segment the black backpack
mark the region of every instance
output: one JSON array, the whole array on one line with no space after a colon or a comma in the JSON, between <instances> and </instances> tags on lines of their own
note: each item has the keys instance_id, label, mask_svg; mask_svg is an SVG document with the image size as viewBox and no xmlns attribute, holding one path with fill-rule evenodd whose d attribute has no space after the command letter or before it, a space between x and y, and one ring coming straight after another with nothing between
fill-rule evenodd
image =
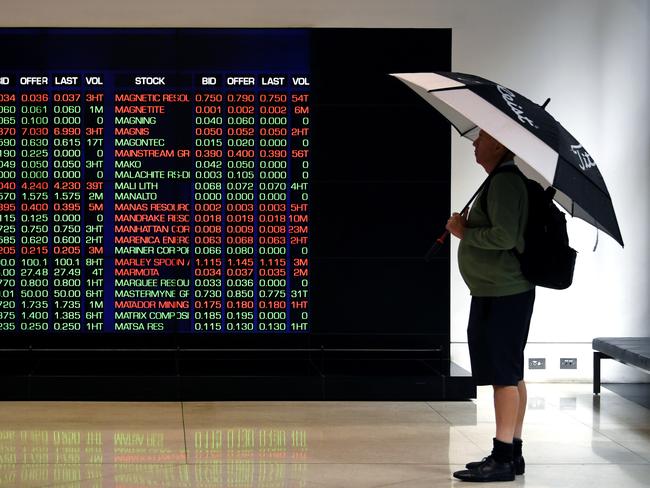
<instances>
[{"instance_id":1,"label":"black backpack","mask_svg":"<svg viewBox=\"0 0 650 488\"><path fill-rule=\"evenodd\" d=\"M490 181L494 175L503 172L515 172L522 178L526 185L528 193L528 222L524 233L525 247L523 253L519 253L516 249L511 250L519 259L522 273L526 279L535 285L555 289L566 289L572 284L575 263L577 252L569 246L565 214L552 202L556 190L552 187L548 187L545 191L539 183L528 178L514 165L508 165L495 169L490 175L481 195L481 207L487 216L487 194Z\"/></svg>"}]
</instances>

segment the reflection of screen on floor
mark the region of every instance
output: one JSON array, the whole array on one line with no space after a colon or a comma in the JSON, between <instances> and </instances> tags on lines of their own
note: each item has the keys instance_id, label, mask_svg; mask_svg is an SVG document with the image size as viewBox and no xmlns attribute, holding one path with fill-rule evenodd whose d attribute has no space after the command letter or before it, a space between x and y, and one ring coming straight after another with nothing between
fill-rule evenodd
<instances>
[{"instance_id":1,"label":"reflection of screen on floor","mask_svg":"<svg viewBox=\"0 0 650 488\"><path fill-rule=\"evenodd\" d=\"M399 320L401 330L432 328L432 271L418 261L435 231L428 227L448 214L449 186L448 132L426 107L414 115L417 99L386 74L390 71L448 69L449 49L406 47L412 37L448 40L449 31L422 30L400 31L382 30L232 29L3 29L0 36L8 56L0 65L0 332L14 334L127 333L304 333L333 326L358 332L391 331ZM440 307L448 309L448 268L445 254L439 264ZM440 320L448 327L448 311Z\"/></svg>"}]
</instances>

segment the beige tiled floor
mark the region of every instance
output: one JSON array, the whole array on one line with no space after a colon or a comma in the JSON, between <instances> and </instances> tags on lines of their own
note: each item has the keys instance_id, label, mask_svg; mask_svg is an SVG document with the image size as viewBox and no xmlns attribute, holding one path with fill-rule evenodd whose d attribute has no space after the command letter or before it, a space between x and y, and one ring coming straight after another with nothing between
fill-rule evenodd
<instances>
[{"instance_id":1,"label":"beige tiled floor","mask_svg":"<svg viewBox=\"0 0 650 488\"><path fill-rule=\"evenodd\" d=\"M470 402L263 402L152 403L0 402L0 487L177 488L193 487L272 488L367 488L390 487L409 488L463 486L450 475L467 461L480 459L489 451L494 434L491 389L480 387L478 400ZM601 397L593 397L590 384L541 385L533 384L529 386L529 405L524 441L527 471L508 486L586 488L647 487L650 479L650 411L604 389Z\"/></svg>"}]
</instances>

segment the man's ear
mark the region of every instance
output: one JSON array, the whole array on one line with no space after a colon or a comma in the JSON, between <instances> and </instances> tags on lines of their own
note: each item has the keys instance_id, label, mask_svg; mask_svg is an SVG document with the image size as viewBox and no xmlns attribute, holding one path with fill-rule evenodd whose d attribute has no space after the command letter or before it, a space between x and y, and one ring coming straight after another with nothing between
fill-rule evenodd
<instances>
[{"instance_id":1,"label":"man's ear","mask_svg":"<svg viewBox=\"0 0 650 488\"><path fill-rule=\"evenodd\" d=\"M508 151L507 147L495 139L494 150L494 152L499 154L502 156Z\"/></svg>"}]
</instances>

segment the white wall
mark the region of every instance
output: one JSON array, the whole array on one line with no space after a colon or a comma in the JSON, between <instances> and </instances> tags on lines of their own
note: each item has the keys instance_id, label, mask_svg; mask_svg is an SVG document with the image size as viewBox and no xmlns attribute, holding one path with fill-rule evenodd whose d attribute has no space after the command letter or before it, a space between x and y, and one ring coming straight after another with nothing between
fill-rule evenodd
<instances>
[{"instance_id":1,"label":"white wall","mask_svg":"<svg viewBox=\"0 0 650 488\"><path fill-rule=\"evenodd\" d=\"M626 246L623 250L611 239L601 233L597 252L592 252L597 233L580 221L569 221L572 243L579 252L574 285L568 291L558 292L539 289L527 355L547 358L547 370L530 372L531 380L587 380L591 378L591 338L598 336L638 336L650 334L650 265L648 254L650 231L650 202L649 193L650 139L647 132L650 119L650 9L648 0L296 0L240 0L229 2L210 0L1 0L0 23L5 26L186 26L219 27L243 26L370 27L452 27L453 69L477 74L498 81L540 102L551 96L548 110L576 136L598 163L612 196ZM470 143L452 134L452 208L460 208L485 175L474 163ZM468 368L465 330L469 306L468 293L456 269L454 245L451 310L452 358ZM603 380L648 380L647 376L608 360L603 365ZM578 357L578 370L559 370L559 357Z\"/></svg>"},{"instance_id":2,"label":"white wall","mask_svg":"<svg viewBox=\"0 0 650 488\"><path fill-rule=\"evenodd\" d=\"M574 285L568 290L560 292L538 289L537 302L527 352L528 357L547 357L547 371L529 371L528 378L543 380L563 379L586 380L591 379L592 357L590 342L595 336L641 336L650 333L648 235L650 222L648 193L650 152L647 124L650 119L649 85L649 18L648 1L601 2L585 1L563 2L537 2L537 7L505 0L500 2L481 2L483 13L476 10L454 32L454 47L467 53L455 52L453 70L478 72L498 80L540 102L550 96L552 100L547 109L576 136L595 158L610 189L626 246L623 250L609 237L601 234L596 252L592 252L597 233L581 221L570 221L570 236L579 254ZM472 157L471 147L455 137L452 182L452 207L461 208L465 197L483 176L481 171L466 164ZM468 313L461 277L455 272L452 277L452 340L454 357L466 358L464 317ZM647 380L648 376L607 360L603 365L603 380ZM578 357L577 371L559 369L559 357ZM499 21L489 23L481 21L496 4L501 5ZM494 35L497 24L504 27L502 35ZM479 39L496 39L479 43Z\"/></svg>"}]
</instances>

